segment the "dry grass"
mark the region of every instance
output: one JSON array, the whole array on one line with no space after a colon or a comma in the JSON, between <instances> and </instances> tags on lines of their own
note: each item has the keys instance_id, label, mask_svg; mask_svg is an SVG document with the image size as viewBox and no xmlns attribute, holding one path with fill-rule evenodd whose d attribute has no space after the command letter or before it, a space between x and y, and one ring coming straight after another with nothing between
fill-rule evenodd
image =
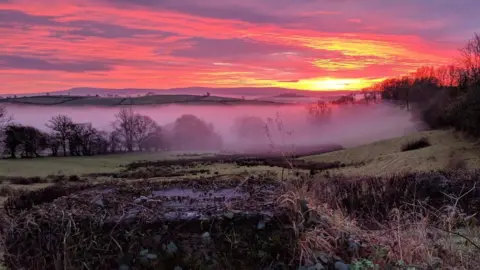
<instances>
[{"instance_id":1,"label":"dry grass","mask_svg":"<svg viewBox=\"0 0 480 270\"><path fill-rule=\"evenodd\" d=\"M306 160L320 162L331 162L340 161L347 164L365 164L361 166L354 166L338 169L330 170L331 173L337 173L350 176L361 175L390 175L394 173L413 172L424 172L434 170L444 169L455 164L464 163L464 168L471 169L480 168L480 145L478 141L473 141L464 137L460 134L451 130L435 130L416 133L408 136L376 142L371 144L329 153L313 156L305 157ZM430 142L431 146L425 148L404 152L401 151L402 146L412 141L418 140L425 137ZM451 163L454 158L455 162Z\"/></svg>"},{"instance_id":2,"label":"dry grass","mask_svg":"<svg viewBox=\"0 0 480 270\"><path fill-rule=\"evenodd\" d=\"M374 222L376 226L366 225L372 221L375 217L366 217L371 213L367 211L363 219L355 219L350 210L344 209L341 205L345 202L340 199L331 201L323 195L332 191L325 189L325 185L338 185L332 182L316 179L311 179L315 181L291 184L288 188L288 192L279 198L280 202L293 210L293 227L299 236L300 258L302 265L311 266L322 261L317 254L323 254L329 258L341 258L352 266L358 266L363 263L363 268L354 269L476 269L480 263L478 256L480 249L480 228L475 224L476 219L475 215L468 215L463 211L462 200L471 200L474 193L479 193L474 182L472 189L463 189L461 184L457 185L463 190L461 194L445 194L446 200L441 200L443 205L435 208L428 207L419 199L412 198L413 203L405 203L396 207L390 207L388 217L382 221ZM359 193L379 195L379 190L364 184L362 189ZM358 204L357 212L366 211L362 206ZM467 180L465 184L472 183ZM389 197L387 191L385 198Z\"/></svg>"}]
</instances>

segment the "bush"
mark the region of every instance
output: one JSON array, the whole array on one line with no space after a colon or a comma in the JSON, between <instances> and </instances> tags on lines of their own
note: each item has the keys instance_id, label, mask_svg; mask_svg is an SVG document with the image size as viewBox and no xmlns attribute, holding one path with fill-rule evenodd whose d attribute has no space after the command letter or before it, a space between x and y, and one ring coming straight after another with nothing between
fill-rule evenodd
<instances>
[{"instance_id":1,"label":"bush","mask_svg":"<svg viewBox=\"0 0 480 270\"><path fill-rule=\"evenodd\" d=\"M10 177L9 180L12 184L23 185L29 185L39 183L45 183L46 181L46 180L42 178L37 176L33 177L23 177L18 176L14 177Z\"/></svg>"},{"instance_id":2,"label":"bush","mask_svg":"<svg viewBox=\"0 0 480 270\"><path fill-rule=\"evenodd\" d=\"M65 181L66 179L65 175L49 175L48 178L51 179L52 182L56 183L60 183Z\"/></svg>"},{"instance_id":3,"label":"bush","mask_svg":"<svg viewBox=\"0 0 480 270\"><path fill-rule=\"evenodd\" d=\"M78 175L70 175L68 179L68 181L73 182L83 182L83 178L82 180Z\"/></svg>"},{"instance_id":4,"label":"bush","mask_svg":"<svg viewBox=\"0 0 480 270\"><path fill-rule=\"evenodd\" d=\"M420 139L413 141L411 141L403 145L401 149L402 151L403 152L415 150L423 148L425 148L431 145L427 138L420 138Z\"/></svg>"},{"instance_id":5,"label":"bush","mask_svg":"<svg viewBox=\"0 0 480 270\"><path fill-rule=\"evenodd\" d=\"M451 124L458 130L465 132L474 136L479 137L480 135L480 92L476 89L470 89L466 95L462 97L452 104L451 108L450 117Z\"/></svg>"}]
</instances>

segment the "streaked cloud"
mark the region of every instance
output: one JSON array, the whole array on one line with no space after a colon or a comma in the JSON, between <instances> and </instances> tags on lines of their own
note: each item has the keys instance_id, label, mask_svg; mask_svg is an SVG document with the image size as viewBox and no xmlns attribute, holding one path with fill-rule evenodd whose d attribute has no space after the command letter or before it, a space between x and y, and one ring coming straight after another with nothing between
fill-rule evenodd
<instances>
[{"instance_id":1,"label":"streaked cloud","mask_svg":"<svg viewBox=\"0 0 480 270\"><path fill-rule=\"evenodd\" d=\"M317 90L361 88L389 76L400 75L422 65L440 64L452 61L463 42L476 30L480 20L476 14L480 2L469 0L452 1L442 0L433 2L425 0L388 1L376 0L363 1L259 0L207 0L200 2L192 0L48 0L40 1L18 0L0 0L0 77L2 81L0 92L39 92L57 90L75 86L159 88L195 86L276 86Z\"/></svg>"}]
</instances>

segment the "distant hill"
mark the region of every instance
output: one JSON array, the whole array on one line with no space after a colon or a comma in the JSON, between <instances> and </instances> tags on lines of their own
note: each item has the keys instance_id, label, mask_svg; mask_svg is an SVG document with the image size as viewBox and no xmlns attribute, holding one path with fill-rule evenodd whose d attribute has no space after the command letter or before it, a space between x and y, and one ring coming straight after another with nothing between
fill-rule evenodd
<instances>
[{"instance_id":1,"label":"distant hill","mask_svg":"<svg viewBox=\"0 0 480 270\"><path fill-rule=\"evenodd\" d=\"M12 97L0 99L0 103L4 103L30 105L34 105L53 106L57 105L68 106L82 106L86 105L95 106L109 106L132 105L166 105L170 104L201 105L279 105L284 103L279 102L256 100L252 100L235 98L206 95L152 95L147 95L136 97L113 97L91 96L69 95L60 95L44 95L17 97Z\"/></svg>"},{"instance_id":2,"label":"distant hill","mask_svg":"<svg viewBox=\"0 0 480 270\"><path fill-rule=\"evenodd\" d=\"M284 94L280 94L273 97L276 98L304 98L309 96L298 94L300 93L282 93Z\"/></svg>"},{"instance_id":3,"label":"distant hill","mask_svg":"<svg viewBox=\"0 0 480 270\"><path fill-rule=\"evenodd\" d=\"M208 92L212 95L218 96L242 98L242 97L249 98L274 97L297 97L301 96L308 97L315 97L336 96L348 94L353 91L310 91L290 89L274 87L247 87L225 88L192 87L182 88L160 89L124 88L126 89L102 88L80 87L70 89L50 92L50 95L93 96L97 95L113 97L116 96L134 96L150 94L153 95L204 95ZM44 95L48 93L37 93L33 94L16 94L16 96L27 96ZM13 96L13 94L6 94L2 96Z\"/></svg>"}]
</instances>

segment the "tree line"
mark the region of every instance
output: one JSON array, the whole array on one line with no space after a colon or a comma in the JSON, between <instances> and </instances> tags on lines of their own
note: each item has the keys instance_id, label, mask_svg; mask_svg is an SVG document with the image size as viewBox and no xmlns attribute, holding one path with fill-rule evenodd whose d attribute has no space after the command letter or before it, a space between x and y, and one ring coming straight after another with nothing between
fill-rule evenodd
<instances>
[{"instance_id":1,"label":"tree line","mask_svg":"<svg viewBox=\"0 0 480 270\"><path fill-rule=\"evenodd\" d=\"M131 108L122 108L112 121L112 131L105 131L97 129L90 123L76 123L69 117L65 115L56 115L45 124L47 132L31 126L10 123L5 109L0 107L0 123L3 131L0 135L4 150L2 154L15 159L19 155L23 158L33 158L46 155L57 156L88 156L121 152L148 151L181 150L219 150L222 146L222 139L214 130L212 125L193 115L182 115L167 127L162 127L149 116L137 113Z\"/></svg>"},{"instance_id":2,"label":"tree line","mask_svg":"<svg viewBox=\"0 0 480 270\"><path fill-rule=\"evenodd\" d=\"M475 136L480 136L480 35L476 34L460 49L461 55L457 63L438 67L422 67L410 74L402 77L388 79L374 86L373 90L380 91L383 99L393 102L408 109L417 112L425 122L433 128L452 127Z\"/></svg>"}]
</instances>

